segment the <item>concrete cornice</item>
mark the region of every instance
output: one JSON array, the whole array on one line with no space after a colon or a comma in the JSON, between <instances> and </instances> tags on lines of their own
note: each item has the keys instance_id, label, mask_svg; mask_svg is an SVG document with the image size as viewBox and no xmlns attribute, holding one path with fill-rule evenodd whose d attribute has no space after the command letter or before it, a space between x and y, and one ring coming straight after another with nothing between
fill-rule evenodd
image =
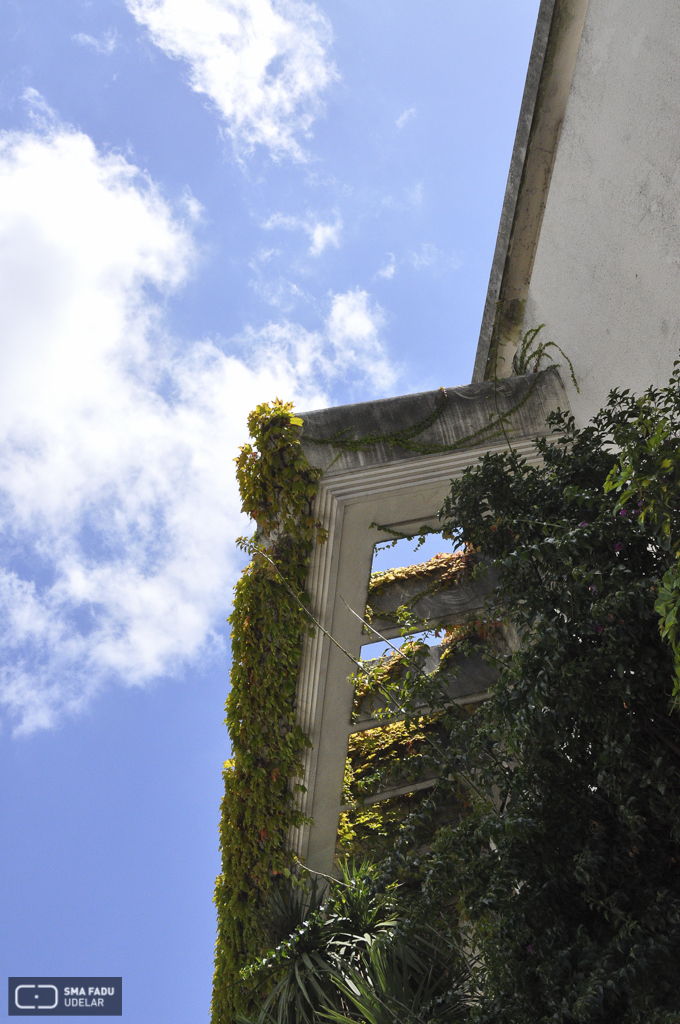
<instances>
[{"instance_id":1,"label":"concrete cornice","mask_svg":"<svg viewBox=\"0 0 680 1024\"><path fill-rule=\"evenodd\" d=\"M440 410L434 422L413 437L415 444L436 450L458 445L461 450L486 447L503 437L501 430L489 430L490 417L506 416L504 427L508 437L534 436L544 432L546 415L553 408L559 393L564 409L568 403L557 372L551 370L496 382L481 382L464 386L300 413L303 423L301 442L308 461L324 471L324 485L332 478L372 467L388 466L392 474L396 463L427 459L429 455L387 440L368 441L363 450L350 451L322 442L339 434L349 440L393 435L422 423L430 415Z\"/></svg>"},{"instance_id":2,"label":"concrete cornice","mask_svg":"<svg viewBox=\"0 0 680 1024\"><path fill-rule=\"evenodd\" d=\"M542 0L540 7L510 167L474 367L473 382L479 382L494 375L507 376L511 373L511 362L520 337L528 291L555 159L589 0Z\"/></svg>"}]
</instances>

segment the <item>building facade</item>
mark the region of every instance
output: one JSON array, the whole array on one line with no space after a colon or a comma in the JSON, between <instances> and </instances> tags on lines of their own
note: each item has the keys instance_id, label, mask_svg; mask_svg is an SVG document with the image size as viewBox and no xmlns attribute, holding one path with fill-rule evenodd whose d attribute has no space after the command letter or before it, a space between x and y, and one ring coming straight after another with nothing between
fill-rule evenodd
<instances>
[{"instance_id":1,"label":"building facade","mask_svg":"<svg viewBox=\"0 0 680 1024\"><path fill-rule=\"evenodd\" d=\"M290 833L289 844L312 870L332 871L349 737L359 727L351 721L353 694L346 680L368 639L364 624L374 545L393 531L411 533L434 523L450 481L483 453L505 443L497 428L500 415L519 450L531 451L531 438L545 432L548 411L570 408L580 426L588 422L615 387L637 391L668 382L680 345L680 4L668 0L542 0L483 316L472 385L461 388L303 414L303 445L308 461L324 470L315 510L330 537L314 556L308 583L312 612L324 629L306 642L298 687L298 715L312 746L305 759L305 793L299 795L300 807L314 824ZM513 377L512 360L523 333L543 324L543 340L555 342L571 360L579 390L565 371ZM428 618L455 625L480 606L461 587L461 609L438 599ZM483 699L473 665L461 665L455 701ZM379 439L349 450L321 440L342 436ZM367 727L381 727L367 717Z\"/></svg>"}]
</instances>

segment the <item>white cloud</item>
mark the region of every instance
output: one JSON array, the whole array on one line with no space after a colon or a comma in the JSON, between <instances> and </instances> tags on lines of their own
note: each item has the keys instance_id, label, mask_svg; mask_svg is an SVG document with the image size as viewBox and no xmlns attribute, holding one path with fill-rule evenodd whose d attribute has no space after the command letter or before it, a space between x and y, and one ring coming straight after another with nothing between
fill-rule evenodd
<instances>
[{"instance_id":1,"label":"white cloud","mask_svg":"<svg viewBox=\"0 0 680 1024\"><path fill-rule=\"evenodd\" d=\"M365 290L355 289L347 292L330 295L330 308L321 330L311 331L298 324L285 320L277 323L271 322L261 329L247 328L237 339L242 350L248 352L251 367L264 369L268 364L294 366L298 385L309 395L319 394L318 402L323 401L318 387L340 379L348 379L370 388L371 394L385 394L394 384L399 374L388 358L381 336L386 317L379 304L372 302Z\"/></svg>"},{"instance_id":2,"label":"white cloud","mask_svg":"<svg viewBox=\"0 0 680 1024\"><path fill-rule=\"evenodd\" d=\"M34 87L27 87L22 94L21 98L26 103L29 117L30 120L36 129L41 130L49 129L57 120L57 116L55 112L47 103L43 96Z\"/></svg>"},{"instance_id":3,"label":"white cloud","mask_svg":"<svg viewBox=\"0 0 680 1024\"><path fill-rule=\"evenodd\" d=\"M429 243L422 243L419 251L410 252L410 261L415 269L422 269L432 266L440 260L443 254L437 247Z\"/></svg>"},{"instance_id":4,"label":"white cloud","mask_svg":"<svg viewBox=\"0 0 680 1024\"><path fill-rule=\"evenodd\" d=\"M259 269L260 266L268 263L275 257L282 255L282 251L278 249L274 248L265 249L261 248L251 260L248 265L253 269Z\"/></svg>"},{"instance_id":5,"label":"white cloud","mask_svg":"<svg viewBox=\"0 0 680 1024\"><path fill-rule=\"evenodd\" d=\"M389 280L393 278L396 271L396 265L394 255L393 253L386 253L390 258L389 262L384 267L377 271L377 276Z\"/></svg>"},{"instance_id":6,"label":"white cloud","mask_svg":"<svg viewBox=\"0 0 680 1024\"><path fill-rule=\"evenodd\" d=\"M421 205L423 198L423 184L422 181L417 183L411 188L405 190L406 194L407 200L411 205L416 206Z\"/></svg>"},{"instance_id":7,"label":"white cloud","mask_svg":"<svg viewBox=\"0 0 680 1024\"><path fill-rule=\"evenodd\" d=\"M403 128L406 123L413 117L415 116L416 112L415 107L410 107L404 111L396 121L395 123L397 128L399 129Z\"/></svg>"},{"instance_id":8,"label":"white cloud","mask_svg":"<svg viewBox=\"0 0 680 1024\"><path fill-rule=\"evenodd\" d=\"M329 22L314 4L300 0L126 0L127 7L139 23L147 27L154 43L170 57L187 61L190 68L190 84L195 91L208 96L220 112L238 152L251 150L256 145L265 145L276 158L286 154L297 160L306 159L296 135L309 136L312 122L323 111L319 95L338 75L326 53L332 36Z\"/></svg>"},{"instance_id":9,"label":"white cloud","mask_svg":"<svg viewBox=\"0 0 680 1024\"><path fill-rule=\"evenodd\" d=\"M383 392L393 385L397 377L397 372L388 360L380 339L380 332L385 322L384 313L378 304L371 305L368 292L358 289L333 296L331 309L327 324L328 337L335 350L337 367L345 366L373 376L373 390Z\"/></svg>"},{"instance_id":10,"label":"white cloud","mask_svg":"<svg viewBox=\"0 0 680 1024\"><path fill-rule=\"evenodd\" d=\"M254 291L269 304L286 314L290 313L302 302L309 302L310 297L299 285L283 277L272 279L260 277L249 282Z\"/></svg>"},{"instance_id":11,"label":"white cloud","mask_svg":"<svg viewBox=\"0 0 680 1024\"><path fill-rule=\"evenodd\" d=\"M414 251L410 253L410 261L415 269L419 270L431 267L436 267L439 269L458 269L461 265L461 261L455 254L448 256L434 245L427 243L422 243L419 251Z\"/></svg>"},{"instance_id":12,"label":"white cloud","mask_svg":"<svg viewBox=\"0 0 680 1024\"><path fill-rule=\"evenodd\" d=\"M282 251L276 248L262 248L249 260L248 265L255 275L249 282L249 286L262 298L268 303L285 313L289 313L302 301L309 302L311 297L296 283L279 274L272 277L269 265L278 257L282 256Z\"/></svg>"},{"instance_id":13,"label":"white cloud","mask_svg":"<svg viewBox=\"0 0 680 1024\"><path fill-rule=\"evenodd\" d=\"M340 243L339 238L340 232L342 228L342 220L338 218L334 224L326 224L319 222L313 225L311 233L311 239L310 254L315 255L320 255L328 244L338 249Z\"/></svg>"},{"instance_id":14,"label":"white cloud","mask_svg":"<svg viewBox=\"0 0 680 1024\"><path fill-rule=\"evenodd\" d=\"M118 42L118 37L115 30L108 30L100 40L85 33L78 33L72 37L72 41L82 46L86 46L91 48L101 55L110 55L116 49Z\"/></svg>"},{"instance_id":15,"label":"white cloud","mask_svg":"<svg viewBox=\"0 0 680 1024\"><path fill-rule=\"evenodd\" d=\"M205 208L193 194L188 186L184 189L181 199L181 203L189 218L192 222L196 222L200 221Z\"/></svg>"},{"instance_id":16,"label":"white cloud","mask_svg":"<svg viewBox=\"0 0 680 1024\"><path fill-rule=\"evenodd\" d=\"M342 219L336 214L334 223L325 223L312 217L302 218L277 213L271 216L262 226L266 229L280 228L291 230L299 229L306 232L311 242L309 254L318 257L329 244L338 249L340 245L340 235L343 225Z\"/></svg>"},{"instance_id":17,"label":"white cloud","mask_svg":"<svg viewBox=\"0 0 680 1024\"><path fill-rule=\"evenodd\" d=\"M414 269L419 270L430 268L435 268L440 271L446 269L457 269L462 265L460 260L455 254L448 256L431 243L422 243L419 251L411 251L409 258Z\"/></svg>"},{"instance_id":18,"label":"white cloud","mask_svg":"<svg viewBox=\"0 0 680 1024\"><path fill-rule=\"evenodd\" d=\"M58 126L44 133L3 133L0 137L0 527L2 558L0 565L0 704L23 733L52 725L64 714L77 713L106 682L142 685L157 677L175 675L221 648L215 628L228 610L237 565L232 539L244 528L230 460L245 437L246 414L255 404L281 394L308 408L326 403L329 380L366 378L373 389L391 373L378 335L384 318L364 291L332 296L325 328L314 333L288 321L242 332L240 354L205 340L179 350L164 333L162 313L154 296L179 287L195 265L191 235L149 180L121 156L100 154L86 135Z\"/></svg>"}]
</instances>

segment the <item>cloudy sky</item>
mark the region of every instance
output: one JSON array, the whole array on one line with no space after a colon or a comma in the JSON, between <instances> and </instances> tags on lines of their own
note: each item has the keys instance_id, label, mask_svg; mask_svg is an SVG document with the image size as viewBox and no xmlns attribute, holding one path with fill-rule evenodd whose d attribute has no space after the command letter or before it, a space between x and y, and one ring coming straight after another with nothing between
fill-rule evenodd
<instances>
[{"instance_id":1,"label":"cloudy sky","mask_svg":"<svg viewBox=\"0 0 680 1024\"><path fill-rule=\"evenodd\" d=\"M232 541L243 529L232 465L251 407L279 394L302 409L469 382L538 0L6 0L0 9L0 360L0 748L6 782L0 804L5 836L0 872L4 926L0 952L5 975L120 975L125 979L125 1018L134 1023L186 1024L206 1020L214 932L211 892L216 870L220 766L228 751L222 720L229 656L225 622L240 561Z\"/></svg>"}]
</instances>

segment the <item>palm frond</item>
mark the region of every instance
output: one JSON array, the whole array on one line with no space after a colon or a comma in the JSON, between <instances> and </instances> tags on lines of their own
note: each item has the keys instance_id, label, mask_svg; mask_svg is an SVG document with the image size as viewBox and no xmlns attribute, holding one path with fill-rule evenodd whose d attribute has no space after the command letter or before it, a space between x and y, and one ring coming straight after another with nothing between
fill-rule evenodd
<instances>
[{"instance_id":1,"label":"palm frond","mask_svg":"<svg viewBox=\"0 0 680 1024\"><path fill-rule=\"evenodd\" d=\"M463 958L442 941L434 941L421 934L373 944L362 969L352 968L344 978L334 980L346 1005L342 1009L332 1007L323 1012L323 1018L335 1024L356 1024L357 1020L371 1024L461 1024L469 1018L468 980L469 971Z\"/></svg>"}]
</instances>

